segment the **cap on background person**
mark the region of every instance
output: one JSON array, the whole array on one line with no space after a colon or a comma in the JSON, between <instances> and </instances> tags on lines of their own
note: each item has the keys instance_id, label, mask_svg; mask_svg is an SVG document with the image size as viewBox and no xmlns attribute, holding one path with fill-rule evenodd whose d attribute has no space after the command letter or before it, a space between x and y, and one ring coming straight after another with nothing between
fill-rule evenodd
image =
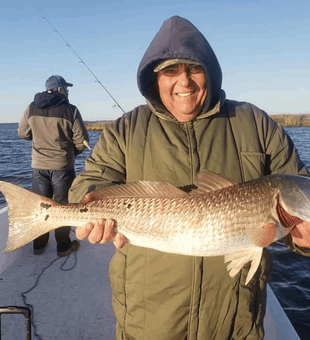
<instances>
[{"instance_id":1,"label":"cap on background person","mask_svg":"<svg viewBox=\"0 0 310 340\"><path fill-rule=\"evenodd\" d=\"M52 75L47 79L45 84L46 90L53 90L59 87L63 87L61 88L67 87L71 87L74 85L66 82L64 78L58 75Z\"/></svg>"}]
</instances>

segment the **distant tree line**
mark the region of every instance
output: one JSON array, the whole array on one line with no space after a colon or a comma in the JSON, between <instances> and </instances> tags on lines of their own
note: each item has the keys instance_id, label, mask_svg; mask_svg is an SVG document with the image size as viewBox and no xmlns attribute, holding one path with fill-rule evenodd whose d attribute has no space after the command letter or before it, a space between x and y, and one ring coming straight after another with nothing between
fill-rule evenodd
<instances>
[{"instance_id":1,"label":"distant tree line","mask_svg":"<svg viewBox=\"0 0 310 340\"><path fill-rule=\"evenodd\" d=\"M278 123L283 126L291 127L306 126L310 126L310 114L277 114L275 115L270 115L271 118Z\"/></svg>"},{"instance_id":2,"label":"distant tree line","mask_svg":"<svg viewBox=\"0 0 310 340\"><path fill-rule=\"evenodd\" d=\"M84 121L85 126L87 130L94 131L101 131L105 125L110 123L114 121L112 120L108 120L110 121L95 121L97 122Z\"/></svg>"},{"instance_id":3,"label":"distant tree line","mask_svg":"<svg viewBox=\"0 0 310 340\"><path fill-rule=\"evenodd\" d=\"M310 114L275 114L269 116L276 122L283 126L296 126L294 127L303 126L310 126ZM93 122L87 121L84 122L87 129L87 130L94 131L101 131L105 125L110 123L114 121L113 120L109 120L107 121L97 121Z\"/></svg>"}]
</instances>

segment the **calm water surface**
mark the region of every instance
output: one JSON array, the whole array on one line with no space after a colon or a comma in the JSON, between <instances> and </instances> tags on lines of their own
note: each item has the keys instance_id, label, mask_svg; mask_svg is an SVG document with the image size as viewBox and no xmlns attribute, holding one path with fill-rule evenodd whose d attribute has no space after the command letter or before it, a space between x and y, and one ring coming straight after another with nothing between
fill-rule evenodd
<instances>
[{"instance_id":1,"label":"calm water surface","mask_svg":"<svg viewBox=\"0 0 310 340\"><path fill-rule=\"evenodd\" d=\"M299 335L302 340L310 339L310 258L300 256L292 252L282 243L278 242L269 247L274 257L274 270L270 284L272 288ZM31 142L20 139L17 135L17 124L0 124L0 180L10 182L31 189ZM310 127L299 127L297 128L286 128L286 130L294 142L304 163L310 170ZM86 150L83 154L78 156L76 160L76 173L78 174L83 170L85 158L90 155L90 151ZM90 144L93 148L99 137L100 133L96 131L90 131ZM6 205L5 200L0 193L0 209Z\"/></svg>"}]
</instances>

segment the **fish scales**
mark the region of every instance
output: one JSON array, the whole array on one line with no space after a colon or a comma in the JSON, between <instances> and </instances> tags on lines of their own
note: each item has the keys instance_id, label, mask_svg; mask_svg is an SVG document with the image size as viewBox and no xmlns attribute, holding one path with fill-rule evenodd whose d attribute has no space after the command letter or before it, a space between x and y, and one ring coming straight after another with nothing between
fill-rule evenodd
<instances>
[{"instance_id":1,"label":"fish scales","mask_svg":"<svg viewBox=\"0 0 310 340\"><path fill-rule=\"evenodd\" d=\"M223 248L240 246L240 241L243 240L245 244L250 244L249 240L244 231L246 225L253 222L253 215L251 211L247 216L243 213L250 210L251 207L246 207L245 204L252 205L255 200L254 198L251 203L241 199L236 203L236 195L230 192L222 194L220 190L219 192L212 194L200 196L190 196L169 200L165 199L165 205L162 204L163 199L159 198L155 199L138 199L138 212L132 211L135 204L135 200L131 200L128 204L132 207L124 214L124 208L127 202L119 205L120 201L110 212L103 211L101 215L107 215L117 220L118 230L126 236L128 232L140 235L145 234L147 238L151 237L159 239L175 238L176 234L185 238L195 233L199 233L200 237L194 240L197 243L192 243L193 247L189 250L189 254L202 252L201 248L212 242L217 245L216 250L212 249L203 250L205 255L214 255L223 254ZM261 213L266 214L270 205L267 199L264 199L265 204ZM223 199L226 199L224 207L222 203ZM166 250L171 247L170 243ZM258 216L259 220L263 217ZM185 249L181 250L184 254ZM230 219L226 219L228 215ZM121 210L118 209L120 205Z\"/></svg>"},{"instance_id":2,"label":"fish scales","mask_svg":"<svg viewBox=\"0 0 310 340\"><path fill-rule=\"evenodd\" d=\"M245 232L245 227L252 224L257 225L257 221L262 219L261 215L266 213L270 205L267 192L263 201L264 203L257 212L256 219L253 219L252 208L258 198L250 185L240 187L238 191L232 188L224 189L209 194L196 196L188 195L184 197L172 198L113 198L96 201L80 206L73 204L66 205L56 204L50 206L46 204L41 204L40 213L33 220L43 221L48 218L54 222L58 221L64 225L83 226L89 221L93 222L101 218L111 218L116 220L118 231L125 235L129 233L156 239L177 239L181 237L191 237L194 242L190 245L182 249L182 253L187 250L189 256L193 253L208 255L222 255L227 248L233 250L242 244L247 245L251 243ZM164 247L166 243L160 247L171 252L171 243ZM197 239L193 233L197 233L201 236ZM215 246L205 248L211 243ZM178 237L174 238L177 233Z\"/></svg>"},{"instance_id":3,"label":"fish scales","mask_svg":"<svg viewBox=\"0 0 310 340\"><path fill-rule=\"evenodd\" d=\"M91 194L93 202L83 201L79 204L62 205L51 200L9 183L0 182L0 190L4 193L9 209L9 231L5 251L13 251L49 231L65 225L79 227L102 218L113 218L116 222L116 230L124 235L129 243L171 253L198 256L225 256L225 262L232 261L227 267L232 277L248 262L252 262L246 283L252 278L259 264L263 247L288 234L296 226L292 225L282 225L279 218L278 209L285 218L281 221L310 221L310 181L308 177L289 175L273 175L239 184L233 182L217 174L206 172L198 175L197 188L188 194L166 182L140 182L106 188Z\"/></svg>"}]
</instances>

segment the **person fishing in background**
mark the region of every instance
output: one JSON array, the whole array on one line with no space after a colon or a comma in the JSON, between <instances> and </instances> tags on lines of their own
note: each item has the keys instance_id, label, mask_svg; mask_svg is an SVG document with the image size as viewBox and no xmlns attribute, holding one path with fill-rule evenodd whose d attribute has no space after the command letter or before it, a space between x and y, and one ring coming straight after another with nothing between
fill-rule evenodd
<instances>
[{"instance_id":1,"label":"person fishing in background","mask_svg":"<svg viewBox=\"0 0 310 340\"><path fill-rule=\"evenodd\" d=\"M239 102L227 99L222 87L222 72L217 58L205 37L190 21L175 15L165 21L147 49L138 67L137 80L140 91L146 100L146 105L138 106L112 123L105 126L91 156L85 161L85 170L74 181L69 192L69 202L92 201L92 192L117 183L163 180L185 190L192 189L199 172L207 170L220 174L239 183L271 174L290 174L309 175L293 143L281 126L277 124L262 110L247 102ZM116 320L116 340L130 339L165 340L179 339L195 340L264 339L263 321L266 309L266 286L272 272L272 260L268 250L264 249L261 261L255 274L246 286L245 282L250 266L248 262L234 278L229 277L223 257L201 257L170 254L155 250L128 244L122 235L113 231L114 223L112 219L101 219L76 230L76 236L80 239L88 238L91 243L103 243L113 240L117 250L111 261L109 271L112 293L112 303ZM289 235L283 240L291 249L306 256L310 256L310 244L303 244L296 235Z\"/></svg>"},{"instance_id":2,"label":"person fishing in background","mask_svg":"<svg viewBox=\"0 0 310 340\"><path fill-rule=\"evenodd\" d=\"M89 140L88 133L80 113L76 106L69 103L69 92L68 88L74 85L66 82L64 78L58 75L53 75L47 79L45 84L46 88L45 92L38 93L34 96L34 100L27 108L19 124L18 130L18 134L21 138L32 141L32 190L36 193L46 197L52 198L56 201L62 203L68 203L68 191L75 177L75 156L83 152ZM60 257L68 255L78 249L80 245L79 241L70 239L71 226L65 226L54 231L57 244L57 253ZM35 256L43 253L49 239L49 232L33 241L33 248Z\"/></svg>"}]
</instances>

